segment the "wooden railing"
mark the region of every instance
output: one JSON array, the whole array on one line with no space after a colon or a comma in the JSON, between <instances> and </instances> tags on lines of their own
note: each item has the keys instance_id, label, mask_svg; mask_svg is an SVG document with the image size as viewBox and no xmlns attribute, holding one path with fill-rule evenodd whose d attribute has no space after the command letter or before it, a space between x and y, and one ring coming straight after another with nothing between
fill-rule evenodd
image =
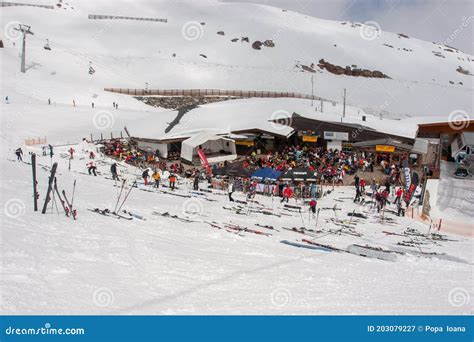
<instances>
[{"instance_id":1,"label":"wooden railing","mask_svg":"<svg viewBox=\"0 0 474 342\"><path fill-rule=\"evenodd\" d=\"M153 18L136 17L122 16L102 15L97 15L89 14L88 18L91 19L99 19L126 20L146 21L161 22L167 23L167 19Z\"/></svg>"},{"instance_id":2,"label":"wooden railing","mask_svg":"<svg viewBox=\"0 0 474 342\"><path fill-rule=\"evenodd\" d=\"M9 2L3 1L1 2L0 3L0 7L18 6L22 6L37 7L49 9L54 9L54 6L50 5L32 4L27 3Z\"/></svg>"},{"instance_id":3,"label":"wooden railing","mask_svg":"<svg viewBox=\"0 0 474 342\"><path fill-rule=\"evenodd\" d=\"M104 88L105 91L136 96L158 96L181 97L185 96L188 97L205 97L214 96L231 97L254 98L294 98L307 99L320 100L322 99L318 96L300 93L290 92L260 91L236 90L206 89L148 89L126 88Z\"/></svg>"}]
</instances>

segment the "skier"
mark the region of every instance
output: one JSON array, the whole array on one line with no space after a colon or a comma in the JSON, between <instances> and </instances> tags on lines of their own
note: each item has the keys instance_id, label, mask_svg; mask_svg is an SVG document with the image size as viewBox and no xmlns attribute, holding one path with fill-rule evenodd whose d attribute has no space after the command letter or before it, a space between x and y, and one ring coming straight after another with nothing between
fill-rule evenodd
<instances>
[{"instance_id":1,"label":"skier","mask_svg":"<svg viewBox=\"0 0 474 342\"><path fill-rule=\"evenodd\" d=\"M115 109L118 109L118 103L115 104Z\"/></svg>"},{"instance_id":2,"label":"skier","mask_svg":"<svg viewBox=\"0 0 474 342\"><path fill-rule=\"evenodd\" d=\"M73 147L72 147L69 149L70 159L74 159L74 153L75 151Z\"/></svg>"},{"instance_id":3,"label":"skier","mask_svg":"<svg viewBox=\"0 0 474 342\"><path fill-rule=\"evenodd\" d=\"M5 101L8 105L9 103L9 98L8 94L5 98Z\"/></svg>"},{"instance_id":4,"label":"skier","mask_svg":"<svg viewBox=\"0 0 474 342\"><path fill-rule=\"evenodd\" d=\"M47 154L47 146L42 146L42 156L46 156Z\"/></svg>"},{"instance_id":5,"label":"skier","mask_svg":"<svg viewBox=\"0 0 474 342\"><path fill-rule=\"evenodd\" d=\"M394 202L394 204L400 204L403 193L403 188L401 187L399 187L396 192L396 198Z\"/></svg>"},{"instance_id":6,"label":"skier","mask_svg":"<svg viewBox=\"0 0 474 342\"><path fill-rule=\"evenodd\" d=\"M52 158L54 154L53 150L53 146L50 144L48 145L50 152L50 158Z\"/></svg>"},{"instance_id":7,"label":"skier","mask_svg":"<svg viewBox=\"0 0 474 342\"><path fill-rule=\"evenodd\" d=\"M113 102L113 106L115 109L115 102Z\"/></svg>"},{"instance_id":8,"label":"skier","mask_svg":"<svg viewBox=\"0 0 474 342\"><path fill-rule=\"evenodd\" d=\"M155 183L155 187L158 188L159 188L159 185L161 177L160 173L159 173L156 169L152 175L153 180L154 178Z\"/></svg>"},{"instance_id":9,"label":"skier","mask_svg":"<svg viewBox=\"0 0 474 342\"><path fill-rule=\"evenodd\" d=\"M149 170L148 168L144 170L142 174L142 178L144 179L144 183L146 187L148 184Z\"/></svg>"},{"instance_id":10,"label":"skier","mask_svg":"<svg viewBox=\"0 0 474 342\"><path fill-rule=\"evenodd\" d=\"M316 215L316 210L317 202L313 197L309 203L310 209L313 214L313 217L315 213Z\"/></svg>"},{"instance_id":11,"label":"skier","mask_svg":"<svg viewBox=\"0 0 474 342\"><path fill-rule=\"evenodd\" d=\"M230 202L234 202L234 198L233 200L232 195L233 194L235 187L234 189L234 184L233 182L229 182L228 188L228 192L229 200Z\"/></svg>"},{"instance_id":12,"label":"skier","mask_svg":"<svg viewBox=\"0 0 474 342\"><path fill-rule=\"evenodd\" d=\"M176 185L176 181L177 177L173 174L170 174L169 179L169 185L171 189L171 190L175 190Z\"/></svg>"},{"instance_id":13,"label":"skier","mask_svg":"<svg viewBox=\"0 0 474 342\"><path fill-rule=\"evenodd\" d=\"M52 99L48 98L48 105L51 105L51 100Z\"/></svg>"},{"instance_id":14,"label":"skier","mask_svg":"<svg viewBox=\"0 0 474 342\"><path fill-rule=\"evenodd\" d=\"M15 153L17 157L17 161L21 161L19 162L23 161L22 158L23 152L20 146L18 149L16 149Z\"/></svg>"},{"instance_id":15,"label":"skier","mask_svg":"<svg viewBox=\"0 0 474 342\"><path fill-rule=\"evenodd\" d=\"M77 106L76 105L74 98L73 101L73 107Z\"/></svg>"},{"instance_id":16,"label":"skier","mask_svg":"<svg viewBox=\"0 0 474 342\"><path fill-rule=\"evenodd\" d=\"M93 109L94 107L94 103L93 101L91 105L92 107Z\"/></svg>"},{"instance_id":17,"label":"skier","mask_svg":"<svg viewBox=\"0 0 474 342\"><path fill-rule=\"evenodd\" d=\"M92 175L97 176L97 173L96 172L97 168L94 162L92 161L91 161L85 165L87 165L87 167L89 175Z\"/></svg>"},{"instance_id":18,"label":"skier","mask_svg":"<svg viewBox=\"0 0 474 342\"><path fill-rule=\"evenodd\" d=\"M194 178L193 185L193 190L198 191L199 189L199 175L197 172Z\"/></svg>"},{"instance_id":19,"label":"skier","mask_svg":"<svg viewBox=\"0 0 474 342\"><path fill-rule=\"evenodd\" d=\"M293 191L289 185L286 185L285 189L283 191L283 197L281 201L282 204L285 200L288 204L289 201L289 198L293 195Z\"/></svg>"},{"instance_id":20,"label":"skier","mask_svg":"<svg viewBox=\"0 0 474 342\"><path fill-rule=\"evenodd\" d=\"M117 168L117 164L115 163L113 163L110 168L111 173L112 175L112 179L115 180L120 181L119 176L118 178Z\"/></svg>"},{"instance_id":21,"label":"skier","mask_svg":"<svg viewBox=\"0 0 474 342\"><path fill-rule=\"evenodd\" d=\"M95 153L92 151L90 151L89 155L89 159L95 159Z\"/></svg>"}]
</instances>

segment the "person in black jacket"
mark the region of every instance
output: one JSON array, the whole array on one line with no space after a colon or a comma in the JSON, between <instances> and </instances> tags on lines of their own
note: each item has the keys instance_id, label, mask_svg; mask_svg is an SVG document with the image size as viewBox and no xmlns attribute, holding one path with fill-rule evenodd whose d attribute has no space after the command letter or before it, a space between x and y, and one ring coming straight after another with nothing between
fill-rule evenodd
<instances>
[{"instance_id":1,"label":"person in black jacket","mask_svg":"<svg viewBox=\"0 0 474 342\"><path fill-rule=\"evenodd\" d=\"M119 176L118 178L117 168L117 164L115 163L113 163L110 168L111 173L112 175L112 179L115 180L120 181Z\"/></svg>"},{"instance_id":2,"label":"person in black jacket","mask_svg":"<svg viewBox=\"0 0 474 342\"><path fill-rule=\"evenodd\" d=\"M15 153L17 157L17 161L22 161L22 157L23 153L22 149L19 147L20 148L16 149Z\"/></svg>"}]
</instances>

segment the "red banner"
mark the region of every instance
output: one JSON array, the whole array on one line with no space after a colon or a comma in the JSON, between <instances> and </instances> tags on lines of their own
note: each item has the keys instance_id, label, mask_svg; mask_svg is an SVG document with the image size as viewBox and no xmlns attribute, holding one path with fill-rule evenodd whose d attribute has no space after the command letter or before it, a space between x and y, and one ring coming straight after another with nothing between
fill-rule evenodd
<instances>
[{"instance_id":1,"label":"red banner","mask_svg":"<svg viewBox=\"0 0 474 342\"><path fill-rule=\"evenodd\" d=\"M210 175L212 172L211 167L209 165L207 158L202 150L203 149L198 148L197 151L198 154L201 160L202 166L203 164L206 169L208 174Z\"/></svg>"},{"instance_id":2,"label":"red banner","mask_svg":"<svg viewBox=\"0 0 474 342\"><path fill-rule=\"evenodd\" d=\"M409 187L407 191L406 190L405 201L407 204L408 205L410 203L413 193L416 188L416 186L412 183Z\"/></svg>"}]
</instances>

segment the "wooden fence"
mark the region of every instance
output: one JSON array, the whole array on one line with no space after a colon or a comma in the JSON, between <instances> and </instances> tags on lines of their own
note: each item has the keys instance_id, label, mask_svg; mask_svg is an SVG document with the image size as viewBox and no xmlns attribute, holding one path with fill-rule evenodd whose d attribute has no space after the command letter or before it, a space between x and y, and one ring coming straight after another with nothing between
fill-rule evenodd
<instances>
[{"instance_id":1,"label":"wooden fence","mask_svg":"<svg viewBox=\"0 0 474 342\"><path fill-rule=\"evenodd\" d=\"M0 7L18 6L22 6L37 7L49 9L54 9L54 6L50 5L31 4L27 3L9 2L2 1L1 3L0 1Z\"/></svg>"},{"instance_id":2,"label":"wooden fence","mask_svg":"<svg viewBox=\"0 0 474 342\"><path fill-rule=\"evenodd\" d=\"M35 138L31 138L25 139L25 145L29 146L38 145L42 145L47 144L47 140L46 137L39 137Z\"/></svg>"},{"instance_id":3,"label":"wooden fence","mask_svg":"<svg viewBox=\"0 0 474 342\"><path fill-rule=\"evenodd\" d=\"M103 19L122 20L130 20L143 21L162 22L167 23L167 19L153 18L136 17L122 16L101 15L97 15L89 14L88 18L91 19L99 20Z\"/></svg>"},{"instance_id":4,"label":"wooden fence","mask_svg":"<svg viewBox=\"0 0 474 342\"><path fill-rule=\"evenodd\" d=\"M208 97L212 96L229 97L256 98L291 98L308 99L319 100L323 99L318 96L300 93L290 92L260 91L231 90L211 89L147 89L125 88L104 88L105 91L136 96L158 96L181 97Z\"/></svg>"}]
</instances>

